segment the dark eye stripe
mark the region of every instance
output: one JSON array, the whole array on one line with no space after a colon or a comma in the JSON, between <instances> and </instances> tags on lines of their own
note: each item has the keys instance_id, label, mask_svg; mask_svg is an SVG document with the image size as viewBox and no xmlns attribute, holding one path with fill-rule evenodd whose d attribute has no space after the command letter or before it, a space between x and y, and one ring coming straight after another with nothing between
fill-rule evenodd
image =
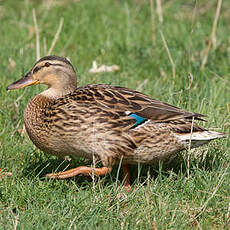
<instances>
[{"instance_id":1,"label":"dark eye stripe","mask_svg":"<svg viewBox=\"0 0 230 230\"><path fill-rule=\"evenodd\" d=\"M33 73L39 72L38 71L42 68L44 67L42 66L36 66L33 71Z\"/></svg>"},{"instance_id":2,"label":"dark eye stripe","mask_svg":"<svg viewBox=\"0 0 230 230\"><path fill-rule=\"evenodd\" d=\"M63 68L63 65L61 64L53 64L46 62L48 63L44 63L46 64L42 66L36 66L33 71L33 74L37 72L41 69L45 67L48 67L52 65L55 66L62 66Z\"/></svg>"}]
</instances>

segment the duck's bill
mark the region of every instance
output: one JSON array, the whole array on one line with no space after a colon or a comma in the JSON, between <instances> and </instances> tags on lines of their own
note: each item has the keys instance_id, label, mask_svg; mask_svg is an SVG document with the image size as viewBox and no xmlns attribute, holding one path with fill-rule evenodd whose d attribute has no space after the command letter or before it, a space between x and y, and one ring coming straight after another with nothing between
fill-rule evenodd
<instances>
[{"instance_id":1,"label":"duck's bill","mask_svg":"<svg viewBox=\"0 0 230 230\"><path fill-rule=\"evenodd\" d=\"M22 78L15 82L11 84L7 87L7 90L13 90L22 88L32 85L39 84L39 81L35 79L32 78L32 74L30 72L28 73Z\"/></svg>"}]
</instances>

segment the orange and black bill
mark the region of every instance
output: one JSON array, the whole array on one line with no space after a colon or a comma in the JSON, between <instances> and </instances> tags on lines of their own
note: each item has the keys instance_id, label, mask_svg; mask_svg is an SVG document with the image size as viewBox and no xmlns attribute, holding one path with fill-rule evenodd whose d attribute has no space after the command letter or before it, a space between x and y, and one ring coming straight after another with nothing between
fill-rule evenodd
<instances>
[{"instance_id":1,"label":"orange and black bill","mask_svg":"<svg viewBox=\"0 0 230 230\"><path fill-rule=\"evenodd\" d=\"M33 74L32 76L31 72L28 72L26 75L17 81L11 84L7 87L7 90L13 90L22 88L32 85L38 84L39 82L38 80L34 79L33 78Z\"/></svg>"}]
</instances>

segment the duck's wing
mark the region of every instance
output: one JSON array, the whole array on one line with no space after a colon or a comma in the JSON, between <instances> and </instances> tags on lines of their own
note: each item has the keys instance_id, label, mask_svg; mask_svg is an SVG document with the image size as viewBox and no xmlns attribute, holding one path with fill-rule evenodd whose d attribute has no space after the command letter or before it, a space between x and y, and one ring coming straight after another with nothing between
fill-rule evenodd
<instances>
[{"instance_id":1,"label":"duck's wing","mask_svg":"<svg viewBox=\"0 0 230 230\"><path fill-rule=\"evenodd\" d=\"M116 107L124 108L126 111L127 109L131 112L134 112L143 117L151 120L157 122L165 122L179 119L183 118L184 119L190 119L194 118L196 120L203 120L200 118L205 116L198 113L188 112L181 109L177 107L158 100L155 100L144 94L137 91L121 87L116 87L108 85L98 85L98 87L93 87L87 86L92 89L95 93L95 99L112 108L118 108Z\"/></svg>"},{"instance_id":2,"label":"duck's wing","mask_svg":"<svg viewBox=\"0 0 230 230\"><path fill-rule=\"evenodd\" d=\"M115 86L99 84L100 85L86 85L86 86L77 88L75 92L71 93L68 97L82 105L94 108L102 109L107 116L111 116L111 119L124 120L122 121L130 121L132 124L131 128L134 128L148 120L150 120L156 123L168 123L170 128L171 127L179 132L190 132L191 130L192 119L197 120L203 120L202 118L204 115L198 113L188 112L181 109L175 106L153 99L146 95L137 91L121 87L115 87ZM194 123L194 130L205 130L200 127ZM128 119L127 118L131 118L132 122Z\"/></svg>"}]
</instances>

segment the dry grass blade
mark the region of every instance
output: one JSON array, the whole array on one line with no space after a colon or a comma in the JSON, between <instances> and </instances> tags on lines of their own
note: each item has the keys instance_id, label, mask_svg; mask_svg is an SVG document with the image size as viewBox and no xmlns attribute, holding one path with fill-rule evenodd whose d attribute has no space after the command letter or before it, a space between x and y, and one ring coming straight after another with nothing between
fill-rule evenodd
<instances>
[{"instance_id":1,"label":"dry grass blade","mask_svg":"<svg viewBox=\"0 0 230 230\"><path fill-rule=\"evenodd\" d=\"M210 38L208 41L208 43L206 47L203 52L204 54L203 60L202 61L201 70L203 70L206 64L209 52L210 52L211 47L212 45L215 50L216 48L216 30L218 21L220 14L220 12L222 4L222 0L218 0L217 9L216 7L216 12L213 24L211 33Z\"/></svg>"},{"instance_id":2,"label":"dry grass blade","mask_svg":"<svg viewBox=\"0 0 230 230\"><path fill-rule=\"evenodd\" d=\"M191 87L193 82L194 78L192 74L193 73L188 73L189 84L188 87L185 87L185 90L190 90Z\"/></svg>"},{"instance_id":3,"label":"dry grass blade","mask_svg":"<svg viewBox=\"0 0 230 230\"><path fill-rule=\"evenodd\" d=\"M230 202L229 200L228 206L228 210L226 216L227 220L228 218L230 222Z\"/></svg>"},{"instance_id":4,"label":"dry grass blade","mask_svg":"<svg viewBox=\"0 0 230 230\"><path fill-rule=\"evenodd\" d=\"M18 218L19 219L18 215L16 216L15 216L13 221L14 227L14 228L12 229L17 230L19 220L18 222Z\"/></svg>"},{"instance_id":5,"label":"dry grass blade","mask_svg":"<svg viewBox=\"0 0 230 230\"><path fill-rule=\"evenodd\" d=\"M154 5L153 0L150 0L150 6L151 14L151 18L152 32L152 45L154 45L155 41L155 32L154 17Z\"/></svg>"},{"instance_id":6,"label":"dry grass blade","mask_svg":"<svg viewBox=\"0 0 230 230\"><path fill-rule=\"evenodd\" d=\"M33 11L33 19L35 28L36 40L36 60L39 60L40 58L40 49L39 34L38 25L37 23L36 12L34 8L33 7L32 13Z\"/></svg>"},{"instance_id":7,"label":"dry grass blade","mask_svg":"<svg viewBox=\"0 0 230 230\"><path fill-rule=\"evenodd\" d=\"M162 11L161 0L156 0L156 8L159 20L160 23L163 23L163 15Z\"/></svg>"},{"instance_id":8,"label":"dry grass blade","mask_svg":"<svg viewBox=\"0 0 230 230\"><path fill-rule=\"evenodd\" d=\"M136 89L138 91L142 91L144 87L148 82L148 79L145 79L142 83L137 86Z\"/></svg>"},{"instance_id":9,"label":"dry grass blade","mask_svg":"<svg viewBox=\"0 0 230 230\"><path fill-rule=\"evenodd\" d=\"M48 51L47 55L50 55L51 54L56 43L59 37L59 35L61 31L63 26L64 20L65 19L61 18L59 24L57 31L51 44L51 46L49 50Z\"/></svg>"},{"instance_id":10,"label":"dry grass blade","mask_svg":"<svg viewBox=\"0 0 230 230\"><path fill-rule=\"evenodd\" d=\"M175 65L170 52L166 41L162 31L160 31L161 37L166 50L167 51L168 57L170 61L172 68L172 73L173 79L175 79L176 71Z\"/></svg>"},{"instance_id":11,"label":"dry grass blade","mask_svg":"<svg viewBox=\"0 0 230 230\"><path fill-rule=\"evenodd\" d=\"M70 220L70 224L68 230L71 230L74 223L78 217L79 216L76 216L72 219L74 220Z\"/></svg>"}]
</instances>

